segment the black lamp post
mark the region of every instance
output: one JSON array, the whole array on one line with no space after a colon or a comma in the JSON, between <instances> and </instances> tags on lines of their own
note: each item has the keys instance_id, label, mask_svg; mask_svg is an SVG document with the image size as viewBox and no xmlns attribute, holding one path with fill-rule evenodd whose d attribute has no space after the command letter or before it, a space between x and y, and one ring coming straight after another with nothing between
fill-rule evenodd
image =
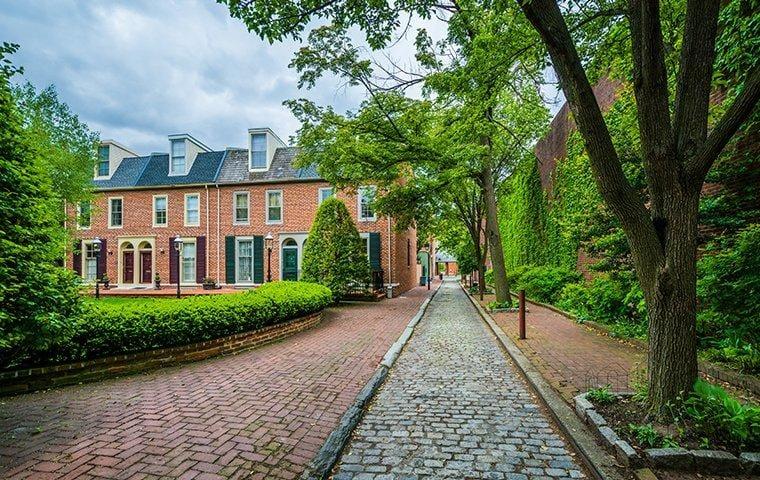
<instances>
[{"instance_id":1,"label":"black lamp post","mask_svg":"<svg viewBox=\"0 0 760 480\"><path fill-rule=\"evenodd\" d=\"M176 237L174 241L174 247L177 253L177 291L176 295L179 299L181 295L181 254L183 247L183 241L180 237Z\"/></svg>"},{"instance_id":2,"label":"black lamp post","mask_svg":"<svg viewBox=\"0 0 760 480\"><path fill-rule=\"evenodd\" d=\"M273 237L271 232L269 232L264 239L268 255L267 266L268 267L267 274L267 282L271 282L271 255L273 247Z\"/></svg>"},{"instance_id":3,"label":"black lamp post","mask_svg":"<svg viewBox=\"0 0 760 480\"><path fill-rule=\"evenodd\" d=\"M432 244L430 241L427 245L428 251L428 273L427 284L427 288L429 291L431 287L430 285L432 278L432 274L431 270L432 266Z\"/></svg>"},{"instance_id":4,"label":"black lamp post","mask_svg":"<svg viewBox=\"0 0 760 480\"><path fill-rule=\"evenodd\" d=\"M100 259L102 243L101 239L99 237L95 237L92 242L92 244L96 259L95 293L95 298L99 301L100 295L99 287L100 279L98 276L98 267L100 264Z\"/></svg>"}]
</instances>

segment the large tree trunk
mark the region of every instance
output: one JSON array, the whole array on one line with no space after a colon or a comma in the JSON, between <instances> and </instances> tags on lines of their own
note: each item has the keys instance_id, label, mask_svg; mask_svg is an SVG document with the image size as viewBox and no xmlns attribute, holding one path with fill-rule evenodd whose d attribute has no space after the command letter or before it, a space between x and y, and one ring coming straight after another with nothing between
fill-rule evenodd
<instances>
[{"instance_id":1,"label":"large tree trunk","mask_svg":"<svg viewBox=\"0 0 760 480\"><path fill-rule=\"evenodd\" d=\"M658 266L658 273L655 282L645 292L649 317L648 379L649 400L654 410L659 412L668 403L691 391L698 374L696 322L696 271L697 227L699 196L697 191L683 195L677 194L668 197L663 206L668 221L664 229L665 264ZM640 258L637 263L649 260Z\"/></svg>"},{"instance_id":2,"label":"large tree trunk","mask_svg":"<svg viewBox=\"0 0 760 480\"><path fill-rule=\"evenodd\" d=\"M490 250L491 258L493 266L494 278L494 285L497 302L511 306L511 298L509 285L506 275L506 271L502 241L499 228L497 204L494 185L493 172L489 163L483 168L482 175L482 184L486 216L486 236Z\"/></svg>"}]
</instances>

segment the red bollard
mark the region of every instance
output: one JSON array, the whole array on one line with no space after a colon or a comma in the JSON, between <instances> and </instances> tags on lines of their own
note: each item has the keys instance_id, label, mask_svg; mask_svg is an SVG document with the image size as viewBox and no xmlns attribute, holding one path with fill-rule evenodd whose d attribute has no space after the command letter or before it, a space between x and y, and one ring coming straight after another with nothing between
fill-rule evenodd
<instances>
[{"instance_id":1,"label":"red bollard","mask_svg":"<svg viewBox=\"0 0 760 480\"><path fill-rule=\"evenodd\" d=\"M518 296L519 305L518 310L519 337L521 339L526 339L526 320L525 297L525 291L520 289Z\"/></svg>"}]
</instances>

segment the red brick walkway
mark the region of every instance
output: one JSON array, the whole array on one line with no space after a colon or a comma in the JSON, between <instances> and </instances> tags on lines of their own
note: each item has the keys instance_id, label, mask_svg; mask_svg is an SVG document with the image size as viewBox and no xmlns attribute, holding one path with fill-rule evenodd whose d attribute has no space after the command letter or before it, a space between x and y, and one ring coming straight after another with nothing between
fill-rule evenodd
<instances>
[{"instance_id":1,"label":"red brick walkway","mask_svg":"<svg viewBox=\"0 0 760 480\"><path fill-rule=\"evenodd\" d=\"M591 328L575 322L549 309L533 304L528 304L529 311L526 317L526 340L518 340L517 313L497 313L492 316L501 329L511 338L538 369L547 381L569 402L579 393L593 387L611 384L615 391L630 390L630 384L646 361L645 354L642 350L624 341L607 336ZM481 304L485 306L495 298L491 295L485 297Z\"/></svg>"},{"instance_id":2,"label":"red brick walkway","mask_svg":"<svg viewBox=\"0 0 760 480\"><path fill-rule=\"evenodd\" d=\"M430 291L419 287L398 298L377 303L342 306L329 310L320 326L277 343L234 356L104 382L0 399L0 478L61 479L116 478L130 479L163 477L189 479L240 478L296 478L315 454L391 346Z\"/></svg>"}]
</instances>

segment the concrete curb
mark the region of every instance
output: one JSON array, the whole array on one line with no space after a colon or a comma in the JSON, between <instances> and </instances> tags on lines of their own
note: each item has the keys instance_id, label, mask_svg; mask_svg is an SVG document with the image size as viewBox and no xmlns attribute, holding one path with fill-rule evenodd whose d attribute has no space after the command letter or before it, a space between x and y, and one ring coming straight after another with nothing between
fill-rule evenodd
<instances>
[{"instance_id":1,"label":"concrete curb","mask_svg":"<svg viewBox=\"0 0 760 480\"><path fill-rule=\"evenodd\" d=\"M366 407L387 377L390 369L411 337L416 327L424 315L429 305L441 287L441 282L433 292L431 296L422 303L418 311L396 341L388 350L374 374L361 390L352 404L344 414L338 425L330 434L317 454L300 477L303 480L324 480L328 478L347 444L353 431L358 425L362 418Z\"/></svg>"},{"instance_id":2,"label":"concrete curb","mask_svg":"<svg viewBox=\"0 0 760 480\"><path fill-rule=\"evenodd\" d=\"M517 346L501 329L476 301L463 289L467 297L487 324L533 389L548 408L552 416L575 449L579 452L584 464L597 480L623 480L623 476L617 471L615 460L603 451L597 444L592 434L574 412L544 378Z\"/></svg>"}]
</instances>

